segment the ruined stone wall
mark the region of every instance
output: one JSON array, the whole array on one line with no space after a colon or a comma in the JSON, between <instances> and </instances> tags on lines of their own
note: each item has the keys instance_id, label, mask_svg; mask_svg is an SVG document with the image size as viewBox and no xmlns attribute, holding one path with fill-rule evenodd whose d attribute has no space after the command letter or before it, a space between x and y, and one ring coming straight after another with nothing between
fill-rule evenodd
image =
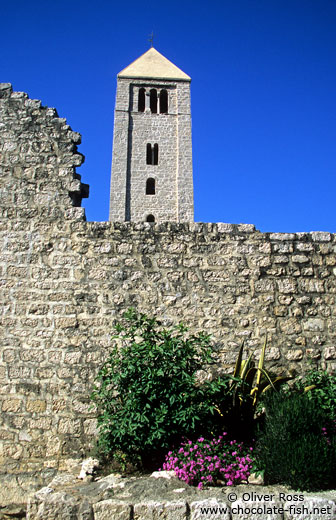
<instances>
[{"instance_id":1,"label":"ruined stone wall","mask_svg":"<svg viewBox=\"0 0 336 520\"><path fill-rule=\"evenodd\" d=\"M212 335L218 372L231 370L243 339L248 350L258 353L267 333L269 348L266 356L268 367L281 372L286 370L303 371L311 360L330 370L336 369L336 236L325 232L290 234L260 233L250 225L213 224L190 224L104 223L86 222L82 208L76 206L82 196L87 194L87 187L81 184L74 167L83 160L75 148L80 138L53 111L2 84L0 102L1 206L0 211L1 337L0 360L0 504L17 484L17 474L27 487L40 485L46 474L65 467L88 453L90 444L96 433L94 411L90 409L89 396L95 374L106 357L111 344L112 324L131 305L170 324L182 321L193 330L204 330Z\"/></svg>"}]
</instances>

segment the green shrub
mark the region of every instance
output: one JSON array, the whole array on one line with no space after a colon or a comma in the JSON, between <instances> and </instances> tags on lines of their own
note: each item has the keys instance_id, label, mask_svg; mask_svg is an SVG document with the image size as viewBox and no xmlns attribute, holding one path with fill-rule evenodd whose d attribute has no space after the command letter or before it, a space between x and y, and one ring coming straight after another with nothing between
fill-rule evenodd
<instances>
[{"instance_id":1,"label":"green shrub","mask_svg":"<svg viewBox=\"0 0 336 520\"><path fill-rule=\"evenodd\" d=\"M307 394L294 393L290 396L282 393L269 395L265 400L266 414L263 429L258 432L255 453L258 470L264 469L265 480L267 484L285 484L296 490L303 490L312 491L322 489L329 489L335 487L336 447L336 441L335 430L328 416L316 401L310 399ZM326 428L328 435L327 438L322 428Z\"/></svg>"},{"instance_id":2,"label":"green shrub","mask_svg":"<svg viewBox=\"0 0 336 520\"><path fill-rule=\"evenodd\" d=\"M184 436L195 438L201 431L205 433L217 432L221 426L216 424L219 415L214 415L214 402L218 402L220 396L221 402L228 396L229 380L223 379L199 385L196 380L196 372L212 360L210 340L206 334L189 335L183 324L170 330L161 327L159 322L131 309L124 315L124 321L116 325L115 343L107 361L99 372L92 398L98 406L99 448L102 453L109 456L118 452L132 462L139 460L146 465L152 460L158 463L168 449L180 442Z\"/></svg>"},{"instance_id":3,"label":"green shrub","mask_svg":"<svg viewBox=\"0 0 336 520\"><path fill-rule=\"evenodd\" d=\"M312 370L307 373L300 384L301 388L310 388L307 391L307 395L310 400L315 402L324 413L331 419L336 419L336 374L328 374L326 371Z\"/></svg>"}]
</instances>

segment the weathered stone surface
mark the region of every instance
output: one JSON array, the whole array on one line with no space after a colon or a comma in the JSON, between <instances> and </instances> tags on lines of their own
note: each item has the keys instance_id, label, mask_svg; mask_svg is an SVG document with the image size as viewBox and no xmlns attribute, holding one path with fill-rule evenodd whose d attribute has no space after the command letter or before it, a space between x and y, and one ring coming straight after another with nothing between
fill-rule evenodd
<instances>
[{"instance_id":1,"label":"weathered stone surface","mask_svg":"<svg viewBox=\"0 0 336 520\"><path fill-rule=\"evenodd\" d=\"M336 505L335 500L331 500L323 497L306 496L304 500L299 502L292 500L286 501L285 506L285 520L332 520L336 518Z\"/></svg>"},{"instance_id":2,"label":"weathered stone surface","mask_svg":"<svg viewBox=\"0 0 336 520\"><path fill-rule=\"evenodd\" d=\"M176 476L174 471L156 471L151 474L152 479L153 478L161 478L170 479L175 478L176 480Z\"/></svg>"},{"instance_id":3,"label":"weathered stone surface","mask_svg":"<svg viewBox=\"0 0 336 520\"><path fill-rule=\"evenodd\" d=\"M232 371L242 340L251 353L260 351L266 334L268 338L267 362L275 372L300 371L307 369L311 356L326 369L335 370L336 270L335 266L336 236L328 233L262 234L249 225L220 224L85 222L80 200L88 193L74 167L82 160L76 149L80 138L53 109L48 109L22 93L13 93L10 84L0 84L0 177L0 263L1 285L0 329L1 335L0 364L0 505L17 502L17 493L26 501L27 494L46 484L45 474L49 471L66 470L86 456L96 437L96 410L90 407L89 397L95 376L111 346L112 325L131 306L165 321L166 326L183 322L193 331L203 330L212 335L218 361L212 372L223 373ZM200 375L204 381L213 376L207 366Z\"/></svg>"},{"instance_id":4,"label":"weathered stone surface","mask_svg":"<svg viewBox=\"0 0 336 520\"><path fill-rule=\"evenodd\" d=\"M95 459L91 457L83 461L80 473L78 477L78 479L84 480L88 476L93 476L95 472L98 468L100 464L98 459Z\"/></svg>"},{"instance_id":5,"label":"weathered stone surface","mask_svg":"<svg viewBox=\"0 0 336 520\"><path fill-rule=\"evenodd\" d=\"M38 491L40 488L48 483L56 473L55 468L41 468L41 463L35 463L35 472L34 469L34 465L32 462L29 466L17 467L16 465L6 464L2 463L2 467L5 472L0 474L0 513L5 508L11 507L14 509L26 509L27 502L29 497L34 491Z\"/></svg>"},{"instance_id":6,"label":"weathered stone surface","mask_svg":"<svg viewBox=\"0 0 336 520\"><path fill-rule=\"evenodd\" d=\"M264 479L262 475L260 474L251 473L249 477L248 478L248 483L254 485L264 485Z\"/></svg>"},{"instance_id":7,"label":"weathered stone surface","mask_svg":"<svg viewBox=\"0 0 336 520\"><path fill-rule=\"evenodd\" d=\"M128 504L122 501L112 499L99 502L93 506L94 516L94 520L132 520L132 511L133 509L132 504Z\"/></svg>"},{"instance_id":8,"label":"weathered stone surface","mask_svg":"<svg viewBox=\"0 0 336 520\"><path fill-rule=\"evenodd\" d=\"M336 347L329 347L325 349L324 355L326 360L335 359L336 359Z\"/></svg>"},{"instance_id":9,"label":"weathered stone surface","mask_svg":"<svg viewBox=\"0 0 336 520\"><path fill-rule=\"evenodd\" d=\"M159 519L166 520L187 520L187 506L186 502L182 501L169 502L153 501L147 502L142 502L134 504L134 520L155 520Z\"/></svg>"},{"instance_id":10,"label":"weathered stone surface","mask_svg":"<svg viewBox=\"0 0 336 520\"><path fill-rule=\"evenodd\" d=\"M0 505L0 520L11 520L9 519L15 520L23 518L26 518L26 504L10 504L10 505L2 507Z\"/></svg>"},{"instance_id":11,"label":"weathered stone surface","mask_svg":"<svg viewBox=\"0 0 336 520\"><path fill-rule=\"evenodd\" d=\"M65 493L57 492L53 493L50 488L43 488L40 492L36 493L34 497L29 499L27 513L27 520L55 520L62 519L77 520L79 517L79 509L78 504L73 497Z\"/></svg>"},{"instance_id":12,"label":"weathered stone surface","mask_svg":"<svg viewBox=\"0 0 336 520\"><path fill-rule=\"evenodd\" d=\"M200 490L175 479L144 477L132 477L126 478L112 474L91 483L79 483L74 474L58 474L48 486L31 496L28 504L27 518L31 520L56 520L60 519L97 520L197 520L210 517L231 520L288 520L306 520L296 508L305 506L305 510L319 514L328 513L332 516L306 516L312 520L325 518L333 520L336 506L336 496L334 491L319 493L294 493L282 486L246 485L208 488Z\"/></svg>"},{"instance_id":13,"label":"weathered stone surface","mask_svg":"<svg viewBox=\"0 0 336 520\"><path fill-rule=\"evenodd\" d=\"M311 234L313 241L320 242L327 242L331 241L332 234L331 236L331 234L327 232L315 231L316 232L311 232Z\"/></svg>"},{"instance_id":14,"label":"weathered stone surface","mask_svg":"<svg viewBox=\"0 0 336 520\"><path fill-rule=\"evenodd\" d=\"M215 520L230 520L231 517L230 512L230 507L226 503L221 500L215 499L206 499L202 500L191 502L190 507L190 514L191 512L190 520L202 520L210 517Z\"/></svg>"}]
</instances>

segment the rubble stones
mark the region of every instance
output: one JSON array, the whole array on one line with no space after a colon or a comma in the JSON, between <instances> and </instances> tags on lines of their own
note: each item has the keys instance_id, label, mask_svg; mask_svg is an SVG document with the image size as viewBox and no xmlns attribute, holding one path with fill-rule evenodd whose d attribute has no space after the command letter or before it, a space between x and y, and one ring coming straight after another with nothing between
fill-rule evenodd
<instances>
[{"instance_id":1,"label":"rubble stones","mask_svg":"<svg viewBox=\"0 0 336 520\"><path fill-rule=\"evenodd\" d=\"M257 520L261 519L278 520L298 520L303 517L293 507L303 506L309 511L318 511L322 512L304 516L310 520L316 520L324 518L333 518L336 512L336 503L335 492L311 493L295 493L281 486L262 486L242 485L231 487L218 487L199 490L175 479L158 479L151 477L126 478L110 475L96 482L79 485L75 478L60 479L58 486L52 483L30 497L26 514L28 520L134 520L201 520L208 517L229 520ZM274 508L272 512L261 514L260 509ZM294 498L299 494L303 496L303 501ZM324 513L329 510L329 516ZM175 493L178 488L179 496Z\"/></svg>"},{"instance_id":2,"label":"rubble stones","mask_svg":"<svg viewBox=\"0 0 336 520\"><path fill-rule=\"evenodd\" d=\"M87 476L93 476L95 472L99 467L100 464L98 459L95 459L91 457L83 461L80 473L78 477L78 479L84 480Z\"/></svg>"}]
</instances>

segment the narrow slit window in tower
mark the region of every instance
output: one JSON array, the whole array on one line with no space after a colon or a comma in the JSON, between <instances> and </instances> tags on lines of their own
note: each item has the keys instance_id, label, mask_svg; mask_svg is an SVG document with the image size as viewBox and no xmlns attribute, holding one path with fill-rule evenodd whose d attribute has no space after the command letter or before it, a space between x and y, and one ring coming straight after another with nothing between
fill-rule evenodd
<instances>
[{"instance_id":1,"label":"narrow slit window in tower","mask_svg":"<svg viewBox=\"0 0 336 520\"><path fill-rule=\"evenodd\" d=\"M150 92L150 108L152 113L157 113L157 90L155 89L151 89Z\"/></svg>"},{"instance_id":2,"label":"narrow slit window in tower","mask_svg":"<svg viewBox=\"0 0 336 520\"><path fill-rule=\"evenodd\" d=\"M138 111L140 112L144 112L145 110L145 88L141 88L139 89L138 98Z\"/></svg>"},{"instance_id":3,"label":"narrow slit window in tower","mask_svg":"<svg viewBox=\"0 0 336 520\"><path fill-rule=\"evenodd\" d=\"M146 182L146 195L155 195L155 179L153 178L148 178Z\"/></svg>"},{"instance_id":4,"label":"narrow slit window in tower","mask_svg":"<svg viewBox=\"0 0 336 520\"><path fill-rule=\"evenodd\" d=\"M146 164L150 164L149 165L153 164L152 150L152 146L149 142L146 147Z\"/></svg>"},{"instance_id":5,"label":"narrow slit window in tower","mask_svg":"<svg viewBox=\"0 0 336 520\"><path fill-rule=\"evenodd\" d=\"M147 216L146 221L149 222L155 222L155 220L154 216L150 214L150 215Z\"/></svg>"},{"instance_id":6,"label":"narrow slit window in tower","mask_svg":"<svg viewBox=\"0 0 336 520\"><path fill-rule=\"evenodd\" d=\"M156 142L153 146L149 143L147 143L146 148L146 164L149 165L157 165L158 163L158 145Z\"/></svg>"},{"instance_id":7,"label":"narrow slit window in tower","mask_svg":"<svg viewBox=\"0 0 336 520\"><path fill-rule=\"evenodd\" d=\"M166 89L162 89L160 92L160 98L159 96L160 102L160 113L167 114L168 112L168 93Z\"/></svg>"},{"instance_id":8,"label":"narrow slit window in tower","mask_svg":"<svg viewBox=\"0 0 336 520\"><path fill-rule=\"evenodd\" d=\"M153 149L153 163L154 165L158 165L158 145L159 144L155 143Z\"/></svg>"}]
</instances>

